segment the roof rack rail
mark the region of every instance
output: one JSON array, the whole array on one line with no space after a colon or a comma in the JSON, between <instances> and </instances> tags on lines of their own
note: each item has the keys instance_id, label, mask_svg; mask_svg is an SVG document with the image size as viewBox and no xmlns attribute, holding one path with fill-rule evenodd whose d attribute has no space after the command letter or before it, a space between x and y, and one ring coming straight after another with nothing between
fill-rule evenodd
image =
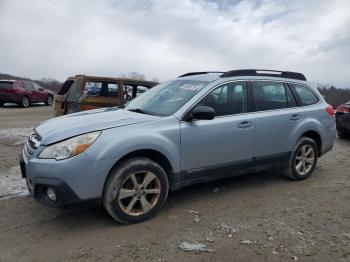
<instances>
[{"instance_id":1,"label":"roof rack rail","mask_svg":"<svg viewBox=\"0 0 350 262\"><path fill-rule=\"evenodd\" d=\"M284 71L271 70L259 69L244 69L240 70L233 70L226 72L219 77L226 77L247 76L263 76L276 77L293 79L306 81L307 80L305 76L301 73L296 72Z\"/></svg>"},{"instance_id":2,"label":"roof rack rail","mask_svg":"<svg viewBox=\"0 0 350 262\"><path fill-rule=\"evenodd\" d=\"M224 73L226 72L218 71L205 71L203 72L190 72L179 76L178 78L183 77L195 75L207 74L212 73Z\"/></svg>"}]
</instances>

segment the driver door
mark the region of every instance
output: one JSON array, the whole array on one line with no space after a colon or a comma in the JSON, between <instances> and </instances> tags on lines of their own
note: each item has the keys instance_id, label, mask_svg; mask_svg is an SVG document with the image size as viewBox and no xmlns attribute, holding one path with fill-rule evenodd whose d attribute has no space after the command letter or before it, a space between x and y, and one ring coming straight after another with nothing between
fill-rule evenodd
<instances>
[{"instance_id":1,"label":"driver door","mask_svg":"<svg viewBox=\"0 0 350 262\"><path fill-rule=\"evenodd\" d=\"M194 120L190 122L181 121L181 168L183 172L181 177L181 181L201 179L204 177L218 177L226 172L231 172L237 169L249 167L253 164L254 119L251 115L247 113L247 84L243 81L224 83L216 88L204 97L197 105L203 105L212 107L215 111L215 118L211 120Z\"/></svg>"}]
</instances>

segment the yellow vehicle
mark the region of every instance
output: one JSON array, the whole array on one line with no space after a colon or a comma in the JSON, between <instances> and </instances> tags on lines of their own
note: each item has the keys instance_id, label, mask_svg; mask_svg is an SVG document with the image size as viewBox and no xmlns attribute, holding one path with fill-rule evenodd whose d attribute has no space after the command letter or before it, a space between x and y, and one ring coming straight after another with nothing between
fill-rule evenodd
<instances>
[{"instance_id":1,"label":"yellow vehicle","mask_svg":"<svg viewBox=\"0 0 350 262\"><path fill-rule=\"evenodd\" d=\"M81 75L77 75L68 78L62 86L59 92L54 97L54 103L56 116L68 114L76 112L104 107L111 107L123 105L132 99L158 84L157 82L124 78L101 77Z\"/></svg>"}]
</instances>

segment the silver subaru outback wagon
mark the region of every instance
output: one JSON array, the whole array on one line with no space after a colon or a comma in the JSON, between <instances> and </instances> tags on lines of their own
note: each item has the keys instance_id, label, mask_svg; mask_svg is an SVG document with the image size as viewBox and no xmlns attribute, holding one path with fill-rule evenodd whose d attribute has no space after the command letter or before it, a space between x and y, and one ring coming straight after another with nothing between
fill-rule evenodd
<instances>
[{"instance_id":1,"label":"silver subaru outback wagon","mask_svg":"<svg viewBox=\"0 0 350 262\"><path fill-rule=\"evenodd\" d=\"M108 108L81 112L52 119L37 126L27 140L20 158L22 176L26 179L29 190L36 200L46 205L58 207L63 207L83 201L97 201L103 204L109 214L117 221L123 223L134 223L143 221L155 215L165 203L169 191L193 184L270 168L277 168L288 178L294 180L303 180L313 173L318 158L331 149L335 141L336 133L333 109L301 73L253 69L222 72L202 72L188 73L173 80L162 83L138 97L123 108Z\"/></svg>"}]
</instances>

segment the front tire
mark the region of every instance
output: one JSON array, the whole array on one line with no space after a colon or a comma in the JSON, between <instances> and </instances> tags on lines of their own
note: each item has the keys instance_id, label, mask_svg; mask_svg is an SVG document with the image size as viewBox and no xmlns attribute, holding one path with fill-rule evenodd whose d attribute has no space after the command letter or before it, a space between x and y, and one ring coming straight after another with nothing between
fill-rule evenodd
<instances>
[{"instance_id":1,"label":"front tire","mask_svg":"<svg viewBox=\"0 0 350 262\"><path fill-rule=\"evenodd\" d=\"M48 106L51 106L53 102L53 97L50 95L49 95L46 101L45 100L45 104Z\"/></svg>"},{"instance_id":2,"label":"front tire","mask_svg":"<svg viewBox=\"0 0 350 262\"><path fill-rule=\"evenodd\" d=\"M302 137L298 142L295 148L289 161L288 167L283 171L283 175L289 179L294 180L301 180L305 179L310 176L313 172L316 166L318 158L318 148L316 142L312 139L308 137Z\"/></svg>"},{"instance_id":3,"label":"front tire","mask_svg":"<svg viewBox=\"0 0 350 262\"><path fill-rule=\"evenodd\" d=\"M27 108L30 106L30 101L28 96L23 96L21 99L20 105L22 106L20 107Z\"/></svg>"},{"instance_id":4,"label":"front tire","mask_svg":"<svg viewBox=\"0 0 350 262\"><path fill-rule=\"evenodd\" d=\"M118 222L125 224L138 223L149 219L158 213L166 201L169 189L169 185L166 173L157 163L147 158L141 157L132 158L122 162L113 169L107 179L104 190L103 197L103 204L108 213Z\"/></svg>"}]
</instances>

